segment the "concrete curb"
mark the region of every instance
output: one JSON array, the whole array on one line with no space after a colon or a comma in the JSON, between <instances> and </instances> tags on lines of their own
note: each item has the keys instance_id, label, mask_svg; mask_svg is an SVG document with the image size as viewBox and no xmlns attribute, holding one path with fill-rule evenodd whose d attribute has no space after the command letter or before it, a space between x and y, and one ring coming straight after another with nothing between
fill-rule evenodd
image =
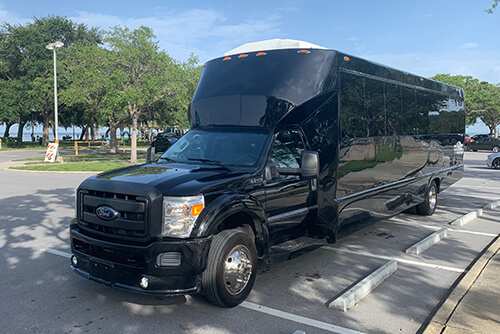
<instances>
[{"instance_id":1,"label":"concrete curb","mask_svg":"<svg viewBox=\"0 0 500 334\"><path fill-rule=\"evenodd\" d=\"M482 208L484 209L493 209L499 206L500 206L500 200L496 200L498 201L491 202L487 204Z\"/></svg>"},{"instance_id":2,"label":"concrete curb","mask_svg":"<svg viewBox=\"0 0 500 334\"><path fill-rule=\"evenodd\" d=\"M439 308L423 331L419 332L425 334L436 334L441 333L458 305L474 283L489 261L500 248L500 239L498 235L476 261L468 272L464 275L453 289L448 297Z\"/></svg>"},{"instance_id":3,"label":"concrete curb","mask_svg":"<svg viewBox=\"0 0 500 334\"><path fill-rule=\"evenodd\" d=\"M351 288L340 296L332 301L328 302L327 306L330 308L340 310L344 312L353 306L377 287L397 270L397 261L391 260L356 284Z\"/></svg>"},{"instance_id":4,"label":"concrete curb","mask_svg":"<svg viewBox=\"0 0 500 334\"><path fill-rule=\"evenodd\" d=\"M456 226L463 226L473 220L483 215L483 209L478 209L465 215L457 219L450 223L451 225Z\"/></svg>"},{"instance_id":5,"label":"concrete curb","mask_svg":"<svg viewBox=\"0 0 500 334\"><path fill-rule=\"evenodd\" d=\"M443 228L439 230L438 230L406 250L406 253L411 254L415 254L417 255L423 252L427 249L431 247L438 242L443 239L447 237L448 233L448 228Z\"/></svg>"}]
</instances>

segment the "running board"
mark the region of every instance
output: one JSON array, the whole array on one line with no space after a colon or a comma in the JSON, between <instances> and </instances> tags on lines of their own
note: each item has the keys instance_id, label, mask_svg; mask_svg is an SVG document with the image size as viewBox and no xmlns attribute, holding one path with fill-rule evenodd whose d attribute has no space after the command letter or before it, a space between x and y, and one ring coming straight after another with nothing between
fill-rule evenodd
<instances>
[{"instance_id":1,"label":"running board","mask_svg":"<svg viewBox=\"0 0 500 334\"><path fill-rule=\"evenodd\" d=\"M272 246L270 250L270 262L280 262L288 260L293 253L300 250L303 250L310 247L319 247L328 244L327 238L319 238L303 237L299 237L299 238L291 240Z\"/></svg>"}]
</instances>

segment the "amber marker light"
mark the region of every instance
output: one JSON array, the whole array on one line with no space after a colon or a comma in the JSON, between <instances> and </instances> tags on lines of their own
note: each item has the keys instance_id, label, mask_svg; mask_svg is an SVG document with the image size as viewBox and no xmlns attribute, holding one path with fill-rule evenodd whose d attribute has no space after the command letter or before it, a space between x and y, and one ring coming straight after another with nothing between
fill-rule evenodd
<instances>
[{"instance_id":1,"label":"amber marker light","mask_svg":"<svg viewBox=\"0 0 500 334\"><path fill-rule=\"evenodd\" d=\"M223 61L227 61L231 59L231 57L225 57L224 56Z\"/></svg>"},{"instance_id":2,"label":"amber marker light","mask_svg":"<svg viewBox=\"0 0 500 334\"><path fill-rule=\"evenodd\" d=\"M343 58L345 62L346 60L347 62L351 60L350 59L348 56L346 56Z\"/></svg>"},{"instance_id":3,"label":"amber marker light","mask_svg":"<svg viewBox=\"0 0 500 334\"><path fill-rule=\"evenodd\" d=\"M198 205L193 205L191 208L192 216L198 216L201 212L203 210L204 206L203 204L196 204Z\"/></svg>"},{"instance_id":4,"label":"amber marker light","mask_svg":"<svg viewBox=\"0 0 500 334\"><path fill-rule=\"evenodd\" d=\"M258 56L264 56L268 54L265 52L259 52L255 55Z\"/></svg>"},{"instance_id":5,"label":"amber marker light","mask_svg":"<svg viewBox=\"0 0 500 334\"><path fill-rule=\"evenodd\" d=\"M241 54L237 57L240 58L244 58L248 56L248 54Z\"/></svg>"},{"instance_id":6,"label":"amber marker light","mask_svg":"<svg viewBox=\"0 0 500 334\"><path fill-rule=\"evenodd\" d=\"M303 50L299 50L298 53L307 54L311 53L310 52L309 50L301 49Z\"/></svg>"}]
</instances>

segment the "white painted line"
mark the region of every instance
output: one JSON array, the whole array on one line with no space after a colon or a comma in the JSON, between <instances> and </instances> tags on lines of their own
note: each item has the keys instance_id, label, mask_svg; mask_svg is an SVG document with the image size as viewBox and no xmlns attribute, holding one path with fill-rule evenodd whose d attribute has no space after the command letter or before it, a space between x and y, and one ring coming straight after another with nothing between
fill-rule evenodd
<instances>
[{"instance_id":1,"label":"white painted line","mask_svg":"<svg viewBox=\"0 0 500 334\"><path fill-rule=\"evenodd\" d=\"M458 226L462 226L477 218L478 217L482 216L483 212L483 209L478 209L465 215L461 217L450 223L451 225Z\"/></svg>"},{"instance_id":2,"label":"white painted line","mask_svg":"<svg viewBox=\"0 0 500 334\"><path fill-rule=\"evenodd\" d=\"M487 236L491 237L495 237L498 235L496 234L481 232L471 231L459 229L452 228L448 228L448 232L452 232L465 233L470 234ZM435 226L423 224L410 224L402 222L392 221L390 221L391 224L395 224L409 226L414 226L427 228L433 230L438 230L442 228L441 226Z\"/></svg>"},{"instance_id":3,"label":"white painted line","mask_svg":"<svg viewBox=\"0 0 500 334\"><path fill-rule=\"evenodd\" d=\"M465 272L465 269L461 268L445 266L427 263L419 261L410 260L398 257L393 257L378 255L373 254L369 253L338 248L334 248L330 246L323 246L322 248L327 250L343 252L356 255L377 258L387 260L395 260L399 262L411 265L426 267L454 272L461 273Z\"/></svg>"},{"instance_id":4,"label":"white painted line","mask_svg":"<svg viewBox=\"0 0 500 334\"><path fill-rule=\"evenodd\" d=\"M493 209L499 206L500 206L500 200L496 200L498 201L494 201L489 203L484 206L484 209Z\"/></svg>"},{"instance_id":5,"label":"white painted line","mask_svg":"<svg viewBox=\"0 0 500 334\"><path fill-rule=\"evenodd\" d=\"M351 308L363 298L369 294L394 273L397 269L397 261L391 260L366 277L336 299L327 304L329 308L340 310L344 312Z\"/></svg>"},{"instance_id":6,"label":"white painted line","mask_svg":"<svg viewBox=\"0 0 500 334\"><path fill-rule=\"evenodd\" d=\"M448 230L447 228L443 228L433 233L419 242L412 246L406 250L406 253L411 254L415 254L417 255L423 252L427 249L431 247L438 242L444 238L446 238L448 234Z\"/></svg>"},{"instance_id":7,"label":"white painted line","mask_svg":"<svg viewBox=\"0 0 500 334\"><path fill-rule=\"evenodd\" d=\"M280 318L292 321L309 326L325 330L331 332L341 334L364 334L361 332L357 331L338 326L331 324L311 319L285 312L263 306L249 302L245 301L239 305L248 309L263 313Z\"/></svg>"},{"instance_id":8,"label":"white painted line","mask_svg":"<svg viewBox=\"0 0 500 334\"><path fill-rule=\"evenodd\" d=\"M469 234L479 235L484 236L495 237L498 235L496 234L482 232L470 231L465 230L453 229L450 228L449 231L450 232L464 233Z\"/></svg>"},{"instance_id":9,"label":"white painted line","mask_svg":"<svg viewBox=\"0 0 500 334\"><path fill-rule=\"evenodd\" d=\"M56 255L68 258L68 259L71 258L72 254L70 253L65 252L53 249L47 248L43 249L42 250L42 251Z\"/></svg>"}]
</instances>

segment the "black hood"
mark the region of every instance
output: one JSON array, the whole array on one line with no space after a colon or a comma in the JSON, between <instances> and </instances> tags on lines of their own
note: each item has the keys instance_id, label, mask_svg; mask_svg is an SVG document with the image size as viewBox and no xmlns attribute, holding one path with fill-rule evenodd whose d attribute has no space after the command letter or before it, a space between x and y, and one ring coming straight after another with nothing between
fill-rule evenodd
<instances>
[{"instance_id":1,"label":"black hood","mask_svg":"<svg viewBox=\"0 0 500 334\"><path fill-rule=\"evenodd\" d=\"M94 180L100 183L104 182L137 184L138 188L142 185L148 185L157 189L164 195L181 196L190 196L239 186L244 179L244 175L249 175L246 172L232 171L226 168L218 166L213 166L182 164L146 164L108 172L87 179L92 184Z\"/></svg>"}]
</instances>

